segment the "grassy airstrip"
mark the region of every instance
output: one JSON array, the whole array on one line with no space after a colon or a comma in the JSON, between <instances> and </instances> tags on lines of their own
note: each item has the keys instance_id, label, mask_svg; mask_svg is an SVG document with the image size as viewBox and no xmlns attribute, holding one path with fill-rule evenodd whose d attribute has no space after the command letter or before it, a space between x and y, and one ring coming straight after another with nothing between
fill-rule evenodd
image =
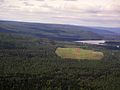
<instances>
[{"instance_id":1,"label":"grassy airstrip","mask_svg":"<svg viewBox=\"0 0 120 90\"><path fill-rule=\"evenodd\" d=\"M56 54L62 58L66 58L75 59L81 59L94 60L101 60L104 56L105 55L101 52L99 52L91 50L87 50L79 48L57 48L56 50Z\"/></svg>"}]
</instances>

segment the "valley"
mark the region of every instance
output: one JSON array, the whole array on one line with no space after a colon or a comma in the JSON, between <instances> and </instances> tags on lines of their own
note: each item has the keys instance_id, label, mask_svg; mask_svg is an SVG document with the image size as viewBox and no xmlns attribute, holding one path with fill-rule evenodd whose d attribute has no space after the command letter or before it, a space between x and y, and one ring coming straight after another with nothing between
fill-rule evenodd
<instances>
[{"instance_id":1,"label":"valley","mask_svg":"<svg viewBox=\"0 0 120 90\"><path fill-rule=\"evenodd\" d=\"M90 31L88 27L63 25L41 24L36 23L32 23L4 21L0 21L0 90L120 90L120 49L115 47L120 45L119 36L114 33L106 31L96 32ZM97 42L94 40L102 40L102 42ZM103 36L101 32L105 32ZM107 32L108 36L104 36ZM86 43L87 40L90 43ZM103 43L104 39L106 42ZM86 42L84 43L80 41Z\"/></svg>"}]
</instances>

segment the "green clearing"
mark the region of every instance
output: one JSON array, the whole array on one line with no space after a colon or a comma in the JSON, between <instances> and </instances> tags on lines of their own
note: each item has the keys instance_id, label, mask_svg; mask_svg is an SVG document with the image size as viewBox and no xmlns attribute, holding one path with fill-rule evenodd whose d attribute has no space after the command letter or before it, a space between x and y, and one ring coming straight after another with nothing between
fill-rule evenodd
<instances>
[{"instance_id":1,"label":"green clearing","mask_svg":"<svg viewBox=\"0 0 120 90\"><path fill-rule=\"evenodd\" d=\"M91 50L87 50L79 48L57 48L56 50L56 54L61 57L64 58L77 59L82 59L95 60L101 60L104 56L105 55L101 52Z\"/></svg>"}]
</instances>

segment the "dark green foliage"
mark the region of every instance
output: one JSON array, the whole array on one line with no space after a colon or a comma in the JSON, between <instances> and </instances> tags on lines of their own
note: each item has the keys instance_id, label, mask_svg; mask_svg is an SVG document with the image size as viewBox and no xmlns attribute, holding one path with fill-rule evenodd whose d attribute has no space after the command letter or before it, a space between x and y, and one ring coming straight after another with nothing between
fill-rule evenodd
<instances>
[{"instance_id":1,"label":"dark green foliage","mask_svg":"<svg viewBox=\"0 0 120 90\"><path fill-rule=\"evenodd\" d=\"M104 49L103 47L98 47L94 45L93 46L87 45L79 44L68 42L53 41L48 39L28 37L27 36L8 34L1 33L0 36L0 90L120 90L120 51L116 51ZM79 60L61 59L60 57L56 56L55 51L58 46L65 47L69 46L80 47L87 49L91 49L101 51L103 51L105 55L104 59L100 61Z\"/></svg>"}]
</instances>

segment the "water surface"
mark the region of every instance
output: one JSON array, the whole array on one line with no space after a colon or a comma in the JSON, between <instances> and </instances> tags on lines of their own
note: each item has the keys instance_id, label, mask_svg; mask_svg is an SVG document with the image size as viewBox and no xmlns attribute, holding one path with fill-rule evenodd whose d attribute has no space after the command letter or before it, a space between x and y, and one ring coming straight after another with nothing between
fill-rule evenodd
<instances>
[{"instance_id":1,"label":"water surface","mask_svg":"<svg viewBox=\"0 0 120 90\"><path fill-rule=\"evenodd\" d=\"M86 40L82 41L74 41L77 42L89 44L94 44L98 45L103 44L107 41L104 40Z\"/></svg>"}]
</instances>

